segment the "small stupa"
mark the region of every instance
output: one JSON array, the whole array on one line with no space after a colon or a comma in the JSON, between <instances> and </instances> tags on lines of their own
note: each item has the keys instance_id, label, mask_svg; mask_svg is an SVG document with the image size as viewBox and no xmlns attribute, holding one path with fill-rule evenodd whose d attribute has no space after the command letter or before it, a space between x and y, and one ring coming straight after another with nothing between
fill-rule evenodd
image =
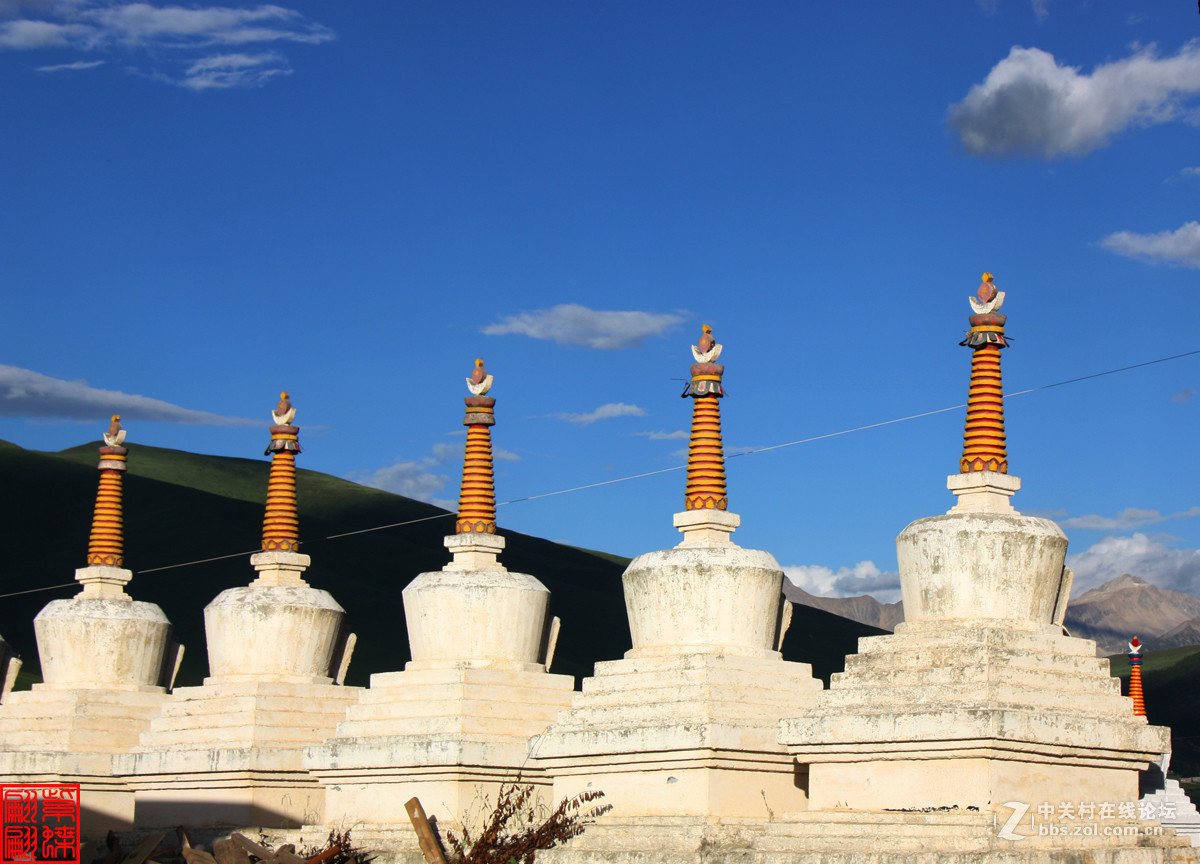
<instances>
[{"instance_id":1,"label":"small stupa","mask_svg":"<svg viewBox=\"0 0 1200 864\"><path fill-rule=\"evenodd\" d=\"M86 558L86 566L75 571L75 579L83 586L76 597L51 601L34 620L43 681L31 690L8 693L0 709L0 782L78 782L87 802L84 827L131 827L133 819L133 794L113 774L111 754L131 750L162 706L182 655L182 647L171 642L171 625L158 605L135 600L124 590L134 574L124 567L123 479L127 466L126 431L115 414L100 446L99 481Z\"/></svg>"},{"instance_id":2,"label":"small stupa","mask_svg":"<svg viewBox=\"0 0 1200 864\"><path fill-rule=\"evenodd\" d=\"M823 687L808 664L785 662L779 651L792 609L781 593L784 574L770 553L741 548L730 539L741 519L728 509L719 400L724 396L722 350L707 324L692 351L694 362L684 396L693 400L684 507L672 520L684 536L676 547L637 556L624 572L623 583L633 647L620 660L600 662L572 704L545 735L537 753L537 763L553 776L556 798L592 789L603 791L613 811L571 844L579 860L626 860L624 850L655 848L677 855L693 855L705 841L695 831L723 819L768 820L774 814L806 808L805 781L778 740L778 722L812 705ZM642 845L624 846L634 836Z\"/></svg>"},{"instance_id":3,"label":"small stupa","mask_svg":"<svg viewBox=\"0 0 1200 864\"><path fill-rule=\"evenodd\" d=\"M970 332L962 343L972 351L969 397L960 470L947 481L958 502L947 514L916 520L899 534L897 546L905 619L893 635L865 638L813 709L783 723L781 739L810 775L810 806L816 810L910 811L955 809L1005 821L1022 801L1032 809L1049 802L1088 806L1136 801L1139 771L1169 748L1169 731L1135 715L1093 642L1067 636L1062 627L1073 575L1063 564L1068 541L1054 521L1019 514L1010 502L1021 481L1008 472L1000 367L1006 317L999 312L1005 297L987 272L971 305ZM1038 833L1028 817L999 836L1015 843Z\"/></svg>"},{"instance_id":4,"label":"small stupa","mask_svg":"<svg viewBox=\"0 0 1200 864\"><path fill-rule=\"evenodd\" d=\"M274 827L293 827L322 818L323 790L301 765L303 747L327 738L361 688L342 687L355 639L343 629L345 612L327 591L311 587L302 576L312 560L300 551L295 458L300 451L299 432L289 394L284 391L273 414L267 453L271 458L261 549L249 559L259 576L247 586L225 590L204 609L210 674L199 687L177 688L133 753L119 760L120 769L137 791L137 827L156 827L210 821Z\"/></svg>"},{"instance_id":5,"label":"small stupa","mask_svg":"<svg viewBox=\"0 0 1200 864\"><path fill-rule=\"evenodd\" d=\"M491 433L496 399L488 394L495 381L479 358L466 384L471 395L465 398L466 448L455 532L443 540L453 559L440 571L421 573L402 591L411 657L403 671L376 674L330 740L308 749L304 765L327 786L326 821L332 825L347 819L383 830L404 816L404 803L415 795L443 826L453 826L485 798L494 799L500 784L518 779L544 789L550 782L530 759L530 747L560 711L570 704L574 678L549 673L560 621L549 614L550 593L536 577L508 570L498 559L506 543L497 532ZM406 828L399 843L415 847L415 839Z\"/></svg>"}]
</instances>

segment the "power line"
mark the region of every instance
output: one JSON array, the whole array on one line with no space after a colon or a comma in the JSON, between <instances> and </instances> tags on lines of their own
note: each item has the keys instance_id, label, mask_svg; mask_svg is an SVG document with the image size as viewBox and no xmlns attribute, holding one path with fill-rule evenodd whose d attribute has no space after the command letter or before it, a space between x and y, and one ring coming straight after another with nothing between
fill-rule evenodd
<instances>
[{"instance_id":1,"label":"power line","mask_svg":"<svg viewBox=\"0 0 1200 864\"><path fill-rule=\"evenodd\" d=\"M943 408L774 445L743 451L728 455L728 459L767 452L931 416L965 408L966 402ZM1006 399L1128 371L1200 354L1198 349L1165 357L1004 394ZM687 465L679 465L661 469L514 499L497 503L498 507L596 488L681 470ZM436 515L330 535L307 542L318 542L332 540L435 520L455 517L453 512ZM261 550L251 550L136 571L135 576L249 555ZM79 583L72 582L57 585L1 594L0 599L68 587Z\"/></svg>"}]
</instances>

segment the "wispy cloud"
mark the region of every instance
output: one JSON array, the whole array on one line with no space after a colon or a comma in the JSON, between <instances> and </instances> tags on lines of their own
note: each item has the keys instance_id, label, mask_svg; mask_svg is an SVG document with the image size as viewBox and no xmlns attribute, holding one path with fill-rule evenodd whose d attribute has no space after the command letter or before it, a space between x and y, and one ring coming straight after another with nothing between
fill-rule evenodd
<instances>
[{"instance_id":1,"label":"wispy cloud","mask_svg":"<svg viewBox=\"0 0 1200 864\"><path fill-rule=\"evenodd\" d=\"M1167 539L1149 537L1141 532L1128 537L1105 537L1084 552L1068 556L1066 564L1073 569L1076 575L1072 593L1076 595L1127 573L1140 577L1160 587L1187 592L1200 596L1200 550L1172 548Z\"/></svg>"},{"instance_id":2,"label":"wispy cloud","mask_svg":"<svg viewBox=\"0 0 1200 864\"><path fill-rule=\"evenodd\" d=\"M367 469L347 473L346 479L368 486L385 490L453 511L457 506L457 501L446 496L455 492L452 484L460 478L459 469L463 461L464 441L452 443L439 442L433 445L429 454L414 460L397 461L393 464L379 469ZM495 446L492 454L495 461L520 461L520 455Z\"/></svg>"},{"instance_id":3,"label":"wispy cloud","mask_svg":"<svg viewBox=\"0 0 1200 864\"><path fill-rule=\"evenodd\" d=\"M252 55L238 53L208 57L195 63L187 69L182 79L173 82L193 90L220 89L259 86L280 75L292 74L284 56L276 52L270 51Z\"/></svg>"},{"instance_id":4,"label":"wispy cloud","mask_svg":"<svg viewBox=\"0 0 1200 864\"><path fill-rule=\"evenodd\" d=\"M1197 390L1190 388L1185 388L1170 396L1170 400L1175 403L1184 403L1189 401L1196 395Z\"/></svg>"},{"instance_id":5,"label":"wispy cloud","mask_svg":"<svg viewBox=\"0 0 1200 864\"><path fill-rule=\"evenodd\" d=\"M852 567L841 567L836 570L820 565L802 565L786 566L782 568L786 576L795 584L811 594L821 596L846 597L869 594L882 602L894 602L900 598L900 584L898 571L882 571L873 561L862 561Z\"/></svg>"},{"instance_id":6,"label":"wispy cloud","mask_svg":"<svg viewBox=\"0 0 1200 864\"><path fill-rule=\"evenodd\" d=\"M1140 527L1179 519L1192 518L1200 515L1200 507L1193 507L1189 509L1169 514L1163 514L1156 510L1135 508L1127 508L1112 518L1098 515L1087 515L1066 519L1061 522L1062 527L1088 530L1125 531Z\"/></svg>"},{"instance_id":7,"label":"wispy cloud","mask_svg":"<svg viewBox=\"0 0 1200 864\"><path fill-rule=\"evenodd\" d=\"M995 66L981 84L973 85L962 102L950 107L949 122L970 154L992 156L1033 155L1048 159L1064 155L1080 156L1106 145L1112 136L1134 125L1152 125L1180 118L1182 101L1200 91L1200 42L1190 42L1174 55L1160 59L1153 44L1140 49L1127 58L1098 66L1089 74L1083 74L1075 67L1060 65L1052 54L1037 48L1012 47L1009 55Z\"/></svg>"},{"instance_id":8,"label":"wispy cloud","mask_svg":"<svg viewBox=\"0 0 1200 864\"><path fill-rule=\"evenodd\" d=\"M1100 242L1103 247L1118 254L1140 260L1196 268L1200 268L1200 223L1191 220L1176 230L1150 234L1141 234L1125 231L1110 234Z\"/></svg>"},{"instance_id":9,"label":"wispy cloud","mask_svg":"<svg viewBox=\"0 0 1200 864\"><path fill-rule=\"evenodd\" d=\"M1048 0L1031 0L1031 6L1036 18L1040 22L1044 22L1049 15L1048 4Z\"/></svg>"},{"instance_id":10,"label":"wispy cloud","mask_svg":"<svg viewBox=\"0 0 1200 864\"><path fill-rule=\"evenodd\" d=\"M335 38L333 31L293 10L271 4L239 8L219 6L159 6L148 3L111 3L94 0L54 0L30 6L26 15L18 4L13 20L0 21L0 49L27 50L66 48L82 52L107 51L119 58L141 51L154 63L150 77L196 90L224 89L259 86L291 71L285 57L279 51L246 51L249 46L286 43L319 44ZM82 62L40 67L40 71L92 68ZM212 53L214 49L231 47L243 50Z\"/></svg>"},{"instance_id":11,"label":"wispy cloud","mask_svg":"<svg viewBox=\"0 0 1200 864\"><path fill-rule=\"evenodd\" d=\"M539 339L549 339L563 345L577 345L596 349L613 350L635 347L651 336L657 336L683 320L679 315L637 311L609 311L595 310L576 304L563 304L551 308L522 313L507 317L482 329L486 335L520 334Z\"/></svg>"},{"instance_id":12,"label":"wispy cloud","mask_svg":"<svg viewBox=\"0 0 1200 864\"><path fill-rule=\"evenodd\" d=\"M592 412L584 414L574 413L559 413L551 415L553 418L583 426L591 425L599 420L627 416L646 416L645 410L637 406L623 403L608 403L600 406Z\"/></svg>"},{"instance_id":13,"label":"wispy cloud","mask_svg":"<svg viewBox=\"0 0 1200 864\"><path fill-rule=\"evenodd\" d=\"M1175 174L1167 178L1164 183L1170 184L1200 180L1200 166L1190 166L1183 168Z\"/></svg>"},{"instance_id":14,"label":"wispy cloud","mask_svg":"<svg viewBox=\"0 0 1200 864\"><path fill-rule=\"evenodd\" d=\"M646 437L650 440L687 440L689 436L688 432L684 430L677 430L672 432L658 431L646 431L634 433L636 437Z\"/></svg>"},{"instance_id":15,"label":"wispy cloud","mask_svg":"<svg viewBox=\"0 0 1200 864\"><path fill-rule=\"evenodd\" d=\"M0 365L0 416L8 417L73 421L107 421L111 414L120 413L125 421L140 420L195 425L238 426L264 426L266 421L226 416L185 408L163 401L143 396L91 387L84 380L66 381L14 366Z\"/></svg>"},{"instance_id":16,"label":"wispy cloud","mask_svg":"<svg viewBox=\"0 0 1200 864\"><path fill-rule=\"evenodd\" d=\"M99 66L104 65L105 61L78 61L69 63L37 67L35 71L45 73L50 73L64 71L77 71L95 68Z\"/></svg>"}]
</instances>

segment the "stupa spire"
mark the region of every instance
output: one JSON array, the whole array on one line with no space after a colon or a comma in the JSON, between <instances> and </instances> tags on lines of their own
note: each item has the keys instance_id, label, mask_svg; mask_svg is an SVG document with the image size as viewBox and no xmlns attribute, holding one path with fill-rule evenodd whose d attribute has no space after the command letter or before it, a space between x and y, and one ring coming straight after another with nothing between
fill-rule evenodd
<instances>
[{"instance_id":1,"label":"stupa spire","mask_svg":"<svg viewBox=\"0 0 1200 864\"><path fill-rule=\"evenodd\" d=\"M1004 333L1005 315L999 312L1006 294L997 290L991 273L985 272L975 297L968 298L973 312L969 319L971 328L961 344L972 348L971 373L962 453L957 474L948 477L948 486L958 498L954 511L1015 512L1009 499L1020 487L1020 478L1009 475L1004 422L1000 351L1008 345Z\"/></svg>"},{"instance_id":2,"label":"stupa spire","mask_svg":"<svg viewBox=\"0 0 1200 864\"><path fill-rule=\"evenodd\" d=\"M483 359L476 359L474 368L466 383L472 395L465 398L466 411L463 423L468 429L457 519L455 529L457 534L485 533L494 534L496 530L494 475L490 428L494 423L494 411L495 399L486 395L493 383L493 376L486 372Z\"/></svg>"},{"instance_id":3,"label":"stupa spire","mask_svg":"<svg viewBox=\"0 0 1200 864\"><path fill-rule=\"evenodd\" d=\"M1001 349L1008 347L1004 335L1006 315L999 313L1006 294L997 290L992 274L984 272L976 298L969 298L974 313L969 318L971 329L961 344L973 349L963 452L960 462L960 472L990 471L1006 474L1008 470L1001 375Z\"/></svg>"},{"instance_id":4,"label":"stupa spire","mask_svg":"<svg viewBox=\"0 0 1200 864\"><path fill-rule=\"evenodd\" d=\"M728 505L721 428L719 400L724 394L721 382L724 366L716 362L724 347L714 341L711 325L702 325L702 335L692 350L695 362L691 367L691 379L682 396L693 398L693 412L689 443L685 510L711 509L726 510Z\"/></svg>"},{"instance_id":5,"label":"stupa spire","mask_svg":"<svg viewBox=\"0 0 1200 864\"><path fill-rule=\"evenodd\" d=\"M295 472L295 457L300 451L298 440L299 427L292 424L296 412L290 401L290 393L283 391L276 409L272 413L271 440L265 452L272 457L269 478L261 547L263 551L297 552L300 544Z\"/></svg>"},{"instance_id":6,"label":"stupa spire","mask_svg":"<svg viewBox=\"0 0 1200 864\"><path fill-rule=\"evenodd\" d=\"M104 446L99 448L100 458L98 465L100 476L86 559L88 566L123 567L123 491L122 476L126 469L127 449L122 446L127 434L120 424L120 415L113 415L108 429L103 436Z\"/></svg>"},{"instance_id":7,"label":"stupa spire","mask_svg":"<svg viewBox=\"0 0 1200 864\"><path fill-rule=\"evenodd\" d=\"M1146 716L1141 672L1142 652L1142 645L1136 635L1129 644L1129 659L1130 667L1129 696L1133 701L1133 715L1138 716Z\"/></svg>"},{"instance_id":8,"label":"stupa spire","mask_svg":"<svg viewBox=\"0 0 1200 864\"><path fill-rule=\"evenodd\" d=\"M732 546L729 536L740 525L740 517L727 511L728 503L719 404L718 399L724 396L722 381L724 366L716 362L724 348L713 339L711 326L706 324L696 345L690 347L695 363L690 367L691 377L681 396L693 398L693 409L688 456L685 510L674 515L674 524L685 536L680 546Z\"/></svg>"}]
</instances>

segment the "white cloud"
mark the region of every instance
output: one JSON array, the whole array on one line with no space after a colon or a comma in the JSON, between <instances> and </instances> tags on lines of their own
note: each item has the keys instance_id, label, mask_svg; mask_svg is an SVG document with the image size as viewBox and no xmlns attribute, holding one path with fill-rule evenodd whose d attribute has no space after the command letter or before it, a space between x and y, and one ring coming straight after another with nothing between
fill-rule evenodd
<instances>
[{"instance_id":1,"label":"white cloud","mask_svg":"<svg viewBox=\"0 0 1200 864\"><path fill-rule=\"evenodd\" d=\"M21 18L0 22L0 49L24 49L69 48L84 52L103 50L124 54L143 51L155 65L148 76L199 91L259 86L275 77L291 73L286 59L277 51L246 51L247 46L285 43L319 44L335 38L333 31L293 10L270 4L239 8L219 6L158 6L142 2L114 4L97 0L55 0L30 6L27 18L18 5L12 11ZM90 68L81 62L42 67L39 71ZM213 46L234 46L244 50L226 53L212 53ZM186 71L181 75L170 71L180 62Z\"/></svg>"},{"instance_id":2,"label":"white cloud","mask_svg":"<svg viewBox=\"0 0 1200 864\"><path fill-rule=\"evenodd\" d=\"M900 599L900 584L898 571L881 571L872 561L862 561L852 567L842 567L835 571L828 567L817 565L795 565L782 567L786 576L795 584L811 594L819 596L848 597L869 594L884 603L894 602Z\"/></svg>"},{"instance_id":3,"label":"white cloud","mask_svg":"<svg viewBox=\"0 0 1200 864\"><path fill-rule=\"evenodd\" d=\"M81 17L93 24L103 40L138 46L153 45L239 45L257 42L289 41L313 44L328 41L334 38L332 31L320 24L307 22L300 13L274 5L260 5L252 8L156 6L146 3L129 3L112 6L101 6L85 10Z\"/></svg>"},{"instance_id":4,"label":"white cloud","mask_svg":"<svg viewBox=\"0 0 1200 864\"><path fill-rule=\"evenodd\" d=\"M219 89L258 86L279 75L292 74L283 55L272 51L253 55L241 54L231 54L208 57L196 62L187 69L183 79L173 82L194 90Z\"/></svg>"},{"instance_id":5,"label":"white cloud","mask_svg":"<svg viewBox=\"0 0 1200 864\"><path fill-rule=\"evenodd\" d=\"M558 413L550 416L556 419L563 420L574 424L583 426L590 425L599 420L625 416L646 416L645 410L637 406L623 403L606 403L588 414L568 413Z\"/></svg>"},{"instance_id":6,"label":"white cloud","mask_svg":"<svg viewBox=\"0 0 1200 864\"><path fill-rule=\"evenodd\" d=\"M659 335L684 319L677 315L652 313L639 311L599 311L575 304L562 304L552 308L521 313L485 327L482 332L487 335L521 334L538 339L550 339L561 345L578 345L597 349L614 350L637 346L649 337Z\"/></svg>"},{"instance_id":7,"label":"white cloud","mask_svg":"<svg viewBox=\"0 0 1200 864\"><path fill-rule=\"evenodd\" d=\"M1200 596L1200 550L1171 548L1164 539L1153 539L1142 533L1136 533L1128 537L1105 537L1084 552L1068 556L1067 563L1074 571L1076 576L1072 593L1076 595L1127 573L1138 576L1155 585Z\"/></svg>"},{"instance_id":8,"label":"white cloud","mask_svg":"<svg viewBox=\"0 0 1200 864\"><path fill-rule=\"evenodd\" d=\"M670 432L660 431L648 431L633 433L638 437L646 437L650 440L687 440L689 437L689 433L683 429Z\"/></svg>"},{"instance_id":9,"label":"white cloud","mask_svg":"<svg viewBox=\"0 0 1200 864\"><path fill-rule=\"evenodd\" d=\"M1039 22L1043 22L1048 16L1049 12L1047 7L1048 5L1048 0L1031 0L1031 5L1036 18Z\"/></svg>"},{"instance_id":10,"label":"white cloud","mask_svg":"<svg viewBox=\"0 0 1200 864\"><path fill-rule=\"evenodd\" d=\"M1190 166L1183 168L1175 174L1167 178L1164 182L1168 184L1180 183L1180 182L1200 180L1200 166Z\"/></svg>"},{"instance_id":11,"label":"white cloud","mask_svg":"<svg viewBox=\"0 0 1200 864\"><path fill-rule=\"evenodd\" d=\"M425 460L398 462L392 465L372 471L368 470L352 472L346 475L347 479L357 483L391 492L451 510L455 509L456 503L439 496L450 482L451 477L434 469L437 463Z\"/></svg>"},{"instance_id":12,"label":"white cloud","mask_svg":"<svg viewBox=\"0 0 1200 864\"><path fill-rule=\"evenodd\" d=\"M124 421L139 420L195 425L236 426L265 426L265 421L219 415L185 408L163 401L143 396L90 387L84 380L66 381L14 366L0 365L0 417L38 418L77 421L101 421L106 423L112 413L120 413Z\"/></svg>"},{"instance_id":13,"label":"white cloud","mask_svg":"<svg viewBox=\"0 0 1200 864\"><path fill-rule=\"evenodd\" d=\"M1175 403L1184 403L1189 401L1196 395L1197 391L1193 388L1185 388L1171 395L1170 400Z\"/></svg>"},{"instance_id":14,"label":"white cloud","mask_svg":"<svg viewBox=\"0 0 1200 864\"><path fill-rule=\"evenodd\" d=\"M1174 56L1159 58L1153 45L1141 48L1128 58L1097 66L1091 74L1081 74L1078 68L1060 65L1050 53L1036 48L1013 47L1009 55L992 69L982 84L973 85L963 101L950 107L949 122L970 154L995 156L1034 155L1047 159L1063 155L1083 155L1105 145L1112 136L1134 125L1152 125L1178 118L1182 99L1200 91L1200 43L1189 42Z\"/></svg>"},{"instance_id":15,"label":"white cloud","mask_svg":"<svg viewBox=\"0 0 1200 864\"><path fill-rule=\"evenodd\" d=\"M1200 507L1193 507L1189 509L1165 515L1156 510L1133 508L1127 508L1113 517L1106 517L1098 515L1087 515L1066 519L1061 522L1062 527L1086 530L1125 531L1144 526L1175 520L1200 516Z\"/></svg>"},{"instance_id":16,"label":"white cloud","mask_svg":"<svg viewBox=\"0 0 1200 864\"><path fill-rule=\"evenodd\" d=\"M416 460L400 461L380 469L354 471L346 475L346 479L368 486L385 490L453 511L457 509L457 500L445 496L456 492L452 484L461 478L457 471L449 472L452 465L455 469L462 464L465 442L459 441L454 443L439 442L434 444L429 455ZM495 461L520 461L518 454L493 446L493 457Z\"/></svg>"},{"instance_id":17,"label":"white cloud","mask_svg":"<svg viewBox=\"0 0 1200 864\"><path fill-rule=\"evenodd\" d=\"M1110 234L1100 242L1103 247L1118 254L1141 260L1179 265L1200 269L1200 223L1191 220L1175 231L1166 231L1154 234L1141 234L1125 231Z\"/></svg>"},{"instance_id":18,"label":"white cloud","mask_svg":"<svg viewBox=\"0 0 1200 864\"><path fill-rule=\"evenodd\" d=\"M90 69L103 65L105 61L78 61L70 63L37 67L35 71L45 73L64 71L76 71Z\"/></svg>"}]
</instances>

